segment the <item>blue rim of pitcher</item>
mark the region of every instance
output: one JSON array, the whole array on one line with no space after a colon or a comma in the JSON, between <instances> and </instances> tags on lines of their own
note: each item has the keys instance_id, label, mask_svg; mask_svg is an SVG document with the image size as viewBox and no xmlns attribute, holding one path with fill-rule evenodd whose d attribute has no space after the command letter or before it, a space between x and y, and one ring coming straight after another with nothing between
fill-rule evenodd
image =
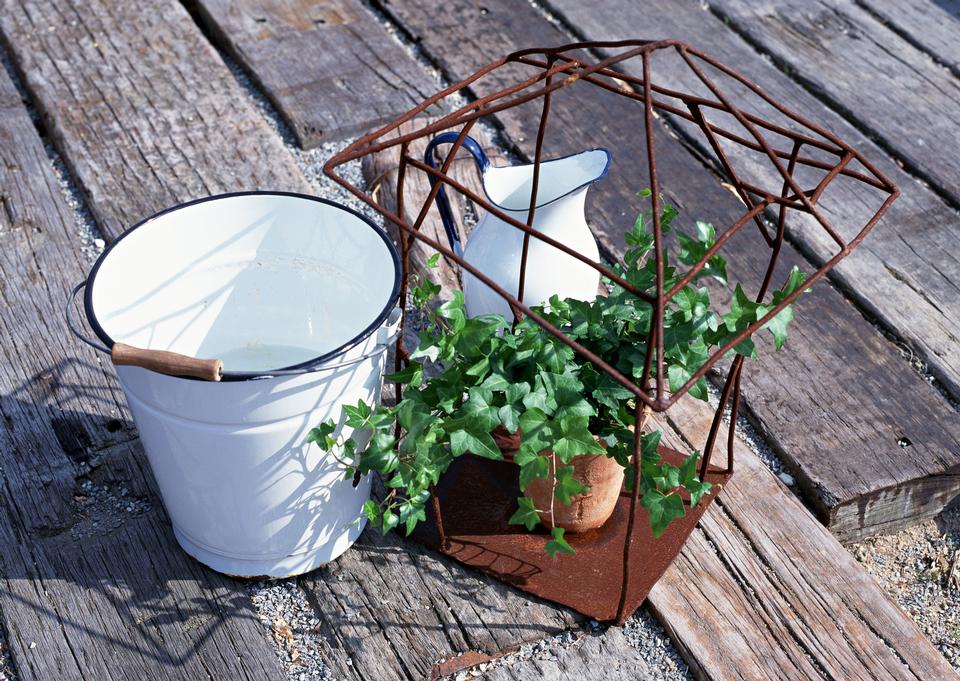
<instances>
[{"instance_id":1,"label":"blue rim of pitcher","mask_svg":"<svg viewBox=\"0 0 960 681\"><path fill-rule=\"evenodd\" d=\"M371 324L349 341L315 358L290 366L257 372L253 375L234 376L225 371L222 381L226 382L252 380L273 375L277 372L307 371L349 351L371 336L387 319L394 308L399 295L402 275L400 257L395 246L384 229L376 225L370 218L351 208L340 203L320 197L294 192L266 190L248 190L206 196L169 207L142 220L122 232L100 255L87 276L84 294L84 313L91 328L100 340L109 348L113 347L114 341L100 324L93 309L92 292L97 273L108 255L122 240L139 228L167 214L202 203L223 199L246 196L274 196L303 199L331 206L351 214L365 223L383 240L394 264L394 280L392 290L382 310Z\"/></svg>"}]
</instances>

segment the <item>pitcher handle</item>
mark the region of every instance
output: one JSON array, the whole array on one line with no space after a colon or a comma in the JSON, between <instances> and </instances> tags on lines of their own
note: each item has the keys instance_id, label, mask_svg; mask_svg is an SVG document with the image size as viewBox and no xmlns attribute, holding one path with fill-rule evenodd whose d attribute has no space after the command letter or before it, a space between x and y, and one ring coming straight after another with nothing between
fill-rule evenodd
<instances>
[{"instance_id":1,"label":"pitcher handle","mask_svg":"<svg viewBox=\"0 0 960 681\"><path fill-rule=\"evenodd\" d=\"M436 196L436 202L443 226L452 250L458 257L463 255L462 243L454 221L451 207L443 185L442 184ZM458 132L448 131L435 136L428 145L425 151L424 162L435 170L438 166L434 160L434 149L441 144L453 144L459 136ZM477 141L469 136L465 136L461 146L472 154L482 175L490 165L490 161ZM429 179L431 190L437 181L432 174Z\"/></svg>"}]
</instances>

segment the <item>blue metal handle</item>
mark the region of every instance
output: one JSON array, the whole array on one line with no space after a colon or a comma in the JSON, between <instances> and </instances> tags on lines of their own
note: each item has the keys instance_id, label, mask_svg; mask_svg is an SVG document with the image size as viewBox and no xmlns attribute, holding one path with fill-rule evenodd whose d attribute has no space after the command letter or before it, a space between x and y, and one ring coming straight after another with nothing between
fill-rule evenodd
<instances>
[{"instance_id":1,"label":"blue metal handle","mask_svg":"<svg viewBox=\"0 0 960 681\"><path fill-rule=\"evenodd\" d=\"M443 226L448 238L451 248L457 256L462 256L463 250L461 240L454 221L451 207L443 185L442 184L436 196L436 202ZM438 166L434 159L434 149L441 144L453 144L459 136L459 133L450 131L439 134L426 147L424 162L435 170ZM490 161L477 141L470 136L466 136L461 146L472 154L482 175L490 165ZM431 190L437 181L432 174L429 179Z\"/></svg>"}]
</instances>

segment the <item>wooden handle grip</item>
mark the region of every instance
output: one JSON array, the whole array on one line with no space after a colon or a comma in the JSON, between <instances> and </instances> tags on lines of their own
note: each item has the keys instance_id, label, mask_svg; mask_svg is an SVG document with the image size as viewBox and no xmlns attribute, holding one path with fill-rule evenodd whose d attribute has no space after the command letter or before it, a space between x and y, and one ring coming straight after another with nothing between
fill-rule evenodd
<instances>
[{"instance_id":1,"label":"wooden handle grip","mask_svg":"<svg viewBox=\"0 0 960 681\"><path fill-rule=\"evenodd\" d=\"M199 359L168 351L150 350L127 345L122 343L114 343L111 353L112 360L114 365L126 365L137 366L161 373L174 376L188 376L210 381L221 381L224 363L218 359Z\"/></svg>"}]
</instances>

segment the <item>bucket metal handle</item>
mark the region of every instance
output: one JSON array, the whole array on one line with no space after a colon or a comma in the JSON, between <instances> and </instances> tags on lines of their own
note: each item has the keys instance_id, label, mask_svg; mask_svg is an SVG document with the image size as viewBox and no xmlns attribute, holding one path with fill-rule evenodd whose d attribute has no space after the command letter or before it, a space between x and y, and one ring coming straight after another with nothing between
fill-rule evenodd
<instances>
[{"instance_id":1,"label":"bucket metal handle","mask_svg":"<svg viewBox=\"0 0 960 681\"><path fill-rule=\"evenodd\" d=\"M212 381L219 381L224 378L243 379L268 378L334 370L354 365L385 352L399 336L402 317L399 307L392 312L387 321L378 331L377 343L371 351L346 361L334 364L324 363L314 367L286 370L252 372L224 371L223 361L216 359L201 359L166 351L143 349L117 342L110 348L86 336L77 326L74 314L76 296L87 285L85 280L74 287L67 301L65 312L66 322L72 334L83 342L99 351L110 355L114 365L126 365L139 366L156 372L174 376L184 376Z\"/></svg>"}]
</instances>

